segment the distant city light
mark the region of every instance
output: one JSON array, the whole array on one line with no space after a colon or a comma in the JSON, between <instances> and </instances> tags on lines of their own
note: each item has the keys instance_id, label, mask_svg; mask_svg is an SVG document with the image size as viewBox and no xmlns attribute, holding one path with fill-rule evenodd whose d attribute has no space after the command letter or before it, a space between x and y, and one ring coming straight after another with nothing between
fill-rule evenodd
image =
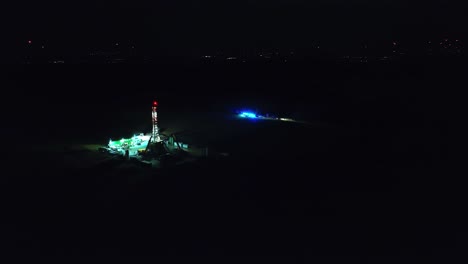
<instances>
[{"instance_id":1,"label":"distant city light","mask_svg":"<svg viewBox=\"0 0 468 264\"><path fill-rule=\"evenodd\" d=\"M32 41L30 40L28 40L28 44L32 44Z\"/></svg>"}]
</instances>

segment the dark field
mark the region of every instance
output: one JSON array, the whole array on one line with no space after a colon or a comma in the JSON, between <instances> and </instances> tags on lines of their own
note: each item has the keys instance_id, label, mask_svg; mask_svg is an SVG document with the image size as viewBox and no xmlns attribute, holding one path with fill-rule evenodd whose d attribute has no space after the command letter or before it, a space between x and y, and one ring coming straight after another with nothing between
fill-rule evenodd
<instances>
[{"instance_id":1,"label":"dark field","mask_svg":"<svg viewBox=\"0 0 468 264\"><path fill-rule=\"evenodd\" d=\"M18 66L7 71L2 97L4 118L2 136L7 139L3 160L6 165L2 174L6 250L14 255L27 257L48 256L100 256L118 260L120 256L149 257L167 262L215 261L219 263L296 263L394 263L449 262L460 257L466 245L465 199L457 149L464 110L461 94L466 85L463 62L437 61L358 65L321 64L307 65L244 67L118 65ZM200 129L210 122L210 117L246 107L309 121L310 125L298 129L287 126L271 129L259 129L249 137L236 139L236 154L226 160L202 160L194 164L156 171L129 165L117 165L107 162L83 168L64 162L75 158L75 164L102 156L89 150L73 151L65 146L85 144L106 144L109 139L150 131L151 119L149 105L154 97L160 101L160 127L169 131L195 124ZM220 133L215 129L208 129L209 133Z\"/></svg>"}]
</instances>

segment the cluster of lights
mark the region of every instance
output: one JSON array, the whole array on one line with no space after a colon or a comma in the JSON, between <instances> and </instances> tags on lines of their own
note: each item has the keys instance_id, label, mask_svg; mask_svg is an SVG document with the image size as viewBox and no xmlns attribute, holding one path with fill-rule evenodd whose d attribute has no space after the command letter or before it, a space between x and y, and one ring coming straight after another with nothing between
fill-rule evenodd
<instances>
[{"instance_id":1,"label":"cluster of lights","mask_svg":"<svg viewBox=\"0 0 468 264\"><path fill-rule=\"evenodd\" d=\"M239 117L246 118L257 118L257 115L255 113L251 112L241 112L239 115Z\"/></svg>"},{"instance_id":2,"label":"cluster of lights","mask_svg":"<svg viewBox=\"0 0 468 264\"><path fill-rule=\"evenodd\" d=\"M142 146L142 147L146 146L150 138L151 137L141 134L139 135L135 135L131 138L121 138L123 139L112 141L114 140L109 140L109 142L108 147L114 149L120 149L125 147L129 147Z\"/></svg>"},{"instance_id":3,"label":"cluster of lights","mask_svg":"<svg viewBox=\"0 0 468 264\"><path fill-rule=\"evenodd\" d=\"M295 121L294 119L281 117L281 118L265 116L256 114L257 113L247 111L243 111L238 114L239 118L255 119L275 120L285 121L289 121L290 122Z\"/></svg>"}]
</instances>

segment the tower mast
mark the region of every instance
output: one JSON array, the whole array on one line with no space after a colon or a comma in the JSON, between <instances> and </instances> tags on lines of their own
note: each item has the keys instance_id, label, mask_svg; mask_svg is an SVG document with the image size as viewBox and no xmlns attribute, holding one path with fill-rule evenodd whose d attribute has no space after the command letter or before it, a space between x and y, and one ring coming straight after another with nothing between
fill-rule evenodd
<instances>
[{"instance_id":1,"label":"tower mast","mask_svg":"<svg viewBox=\"0 0 468 264\"><path fill-rule=\"evenodd\" d=\"M157 108L158 104L157 101L153 101L152 108L152 134L149 142L148 143L145 153L146 153L147 157L150 157L157 158L168 153L168 151L164 143L161 139L159 132L157 114Z\"/></svg>"},{"instance_id":2,"label":"tower mast","mask_svg":"<svg viewBox=\"0 0 468 264\"><path fill-rule=\"evenodd\" d=\"M157 101L153 101L152 110L152 134L150 143L156 143L161 141L159 133L158 123L157 116L157 108L158 104Z\"/></svg>"}]
</instances>

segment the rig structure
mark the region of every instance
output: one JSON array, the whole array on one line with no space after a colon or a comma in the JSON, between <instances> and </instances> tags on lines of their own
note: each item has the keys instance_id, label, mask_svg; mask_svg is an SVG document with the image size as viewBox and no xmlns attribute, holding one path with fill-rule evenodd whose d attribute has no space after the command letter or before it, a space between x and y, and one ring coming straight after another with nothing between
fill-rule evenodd
<instances>
[{"instance_id":1,"label":"rig structure","mask_svg":"<svg viewBox=\"0 0 468 264\"><path fill-rule=\"evenodd\" d=\"M150 141L150 143L156 143L161 141L161 139L159 134L158 121L157 108L158 104L157 101L153 101L152 112L152 133Z\"/></svg>"},{"instance_id":2,"label":"rig structure","mask_svg":"<svg viewBox=\"0 0 468 264\"><path fill-rule=\"evenodd\" d=\"M149 142L145 151L145 155L148 157L158 157L169 153L164 143L161 139L159 132L158 121L157 109L158 103L157 101L153 101L152 108L152 133Z\"/></svg>"}]
</instances>

